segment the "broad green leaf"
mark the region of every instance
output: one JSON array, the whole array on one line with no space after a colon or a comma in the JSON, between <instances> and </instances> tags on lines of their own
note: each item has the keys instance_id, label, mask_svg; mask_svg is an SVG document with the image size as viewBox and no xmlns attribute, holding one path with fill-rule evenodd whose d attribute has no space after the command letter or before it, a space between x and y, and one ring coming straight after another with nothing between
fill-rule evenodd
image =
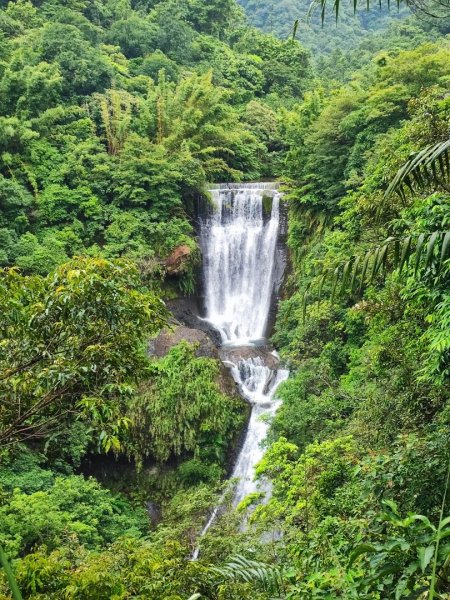
<instances>
[{"instance_id":1,"label":"broad green leaf","mask_svg":"<svg viewBox=\"0 0 450 600\"><path fill-rule=\"evenodd\" d=\"M424 573L432 558L434 554L435 549L435 545L430 545L426 547L419 547L417 551L421 569L423 573Z\"/></svg>"},{"instance_id":2,"label":"broad green leaf","mask_svg":"<svg viewBox=\"0 0 450 600\"><path fill-rule=\"evenodd\" d=\"M446 258L449 252L450 246L450 232L446 232L442 243L440 259L440 266Z\"/></svg>"},{"instance_id":3,"label":"broad green leaf","mask_svg":"<svg viewBox=\"0 0 450 600\"><path fill-rule=\"evenodd\" d=\"M358 557L364 554L377 552L377 548L374 545L366 543L358 546L354 549L350 555L349 564L349 566L352 566Z\"/></svg>"},{"instance_id":4,"label":"broad green leaf","mask_svg":"<svg viewBox=\"0 0 450 600\"><path fill-rule=\"evenodd\" d=\"M423 233L419 235L417 243L415 252L416 256L414 274L415 272L415 276L417 276L418 271L423 248L424 247L424 243L426 236L427 235Z\"/></svg>"},{"instance_id":5,"label":"broad green leaf","mask_svg":"<svg viewBox=\"0 0 450 600\"><path fill-rule=\"evenodd\" d=\"M361 261L361 256L357 256L354 262L353 267L353 272L351 281L350 286L350 290L352 294L355 290L356 286L357 276L359 265Z\"/></svg>"},{"instance_id":6,"label":"broad green leaf","mask_svg":"<svg viewBox=\"0 0 450 600\"><path fill-rule=\"evenodd\" d=\"M434 249L437 241L440 236L440 232L439 231L435 231L430 237L427 245L427 249L425 263L425 269L426 269L430 266L433 256Z\"/></svg>"},{"instance_id":7,"label":"broad green leaf","mask_svg":"<svg viewBox=\"0 0 450 600\"><path fill-rule=\"evenodd\" d=\"M412 238L410 235L403 240L402 247L400 262L399 267L399 272L401 273L404 266L408 261L410 253Z\"/></svg>"}]
</instances>

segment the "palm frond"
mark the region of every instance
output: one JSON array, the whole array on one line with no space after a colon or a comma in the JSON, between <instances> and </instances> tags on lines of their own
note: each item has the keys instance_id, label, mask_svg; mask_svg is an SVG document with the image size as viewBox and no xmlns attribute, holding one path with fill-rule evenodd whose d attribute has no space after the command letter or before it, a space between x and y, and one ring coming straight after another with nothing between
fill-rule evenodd
<instances>
[{"instance_id":1,"label":"palm frond","mask_svg":"<svg viewBox=\"0 0 450 600\"><path fill-rule=\"evenodd\" d=\"M448 18L450 5L448 0L395 0L398 11L401 5L406 5L415 13L420 14L422 18L436 20ZM307 20L310 21L312 15L316 9L320 9L320 19L323 27L325 19L328 12L334 12L337 21L341 10L341 4L340 0L312 0L307 15ZM355 14L359 8L358 4L358 0L351 0L351 5ZM373 4L375 4L375 0L366 0L365 4L365 8L368 12ZM378 8L382 9L384 4L383 0L377 0ZM385 4L390 11L391 6L391 0L385 0Z\"/></svg>"},{"instance_id":2,"label":"palm frond","mask_svg":"<svg viewBox=\"0 0 450 600\"><path fill-rule=\"evenodd\" d=\"M236 555L227 563L221 567L212 567L212 571L223 581L252 583L268 593L282 595L284 587L282 572L278 567L261 562L252 560L240 555Z\"/></svg>"},{"instance_id":3,"label":"palm frond","mask_svg":"<svg viewBox=\"0 0 450 600\"><path fill-rule=\"evenodd\" d=\"M450 232L436 231L428 234L409 235L403 238L389 237L376 247L367 251L363 256L359 255L353 256L344 262L339 264L334 268L328 268L317 275L318 291L314 296L320 301L325 283L329 282L331 287L330 298L333 303L336 296L352 295L356 293L361 294L365 286L374 282L381 273L386 273L388 268L397 269L401 273L409 264L411 258L415 255L413 274L415 278L422 273L432 271L433 275L439 275L446 259L450 258ZM308 285L304 292L302 300L302 310L303 320L305 320L308 300L311 296L311 289L317 281L313 280Z\"/></svg>"},{"instance_id":4,"label":"palm frond","mask_svg":"<svg viewBox=\"0 0 450 600\"><path fill-rule=\"evenodd\" d=\"M400 196L402 200L406 200L406 190L409 189L414 193L418 190L438 189L440 187L450 191L450 139L429 146L418 152L411 155L408 160L399 170L389 186L385 194L385 200L395 192Z\"/></svg>"}]
</instances>

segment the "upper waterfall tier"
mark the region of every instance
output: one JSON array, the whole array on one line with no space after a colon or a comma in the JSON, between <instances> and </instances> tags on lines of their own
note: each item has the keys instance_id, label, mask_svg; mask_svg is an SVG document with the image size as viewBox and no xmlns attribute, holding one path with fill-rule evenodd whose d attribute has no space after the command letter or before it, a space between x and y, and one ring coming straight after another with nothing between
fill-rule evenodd
<instances>
[{"instance_id":1,"label":"upper waterfall tier","mask_svg":"<svg viewBox=\"0 0 450 600\"><path fill-rule=\"evenodd\" d=\"M280 186L280 182L258 182L242 183L238 182L236 183L226 183L210 184L209 190L231 190L246 189L269 190L279 190Z\"/></svg>"},{"instance_id":2,"label":"upper waterfall tier","mask_svg":"<svg viewBox=\"0 0 450 600\"><path fill-rule=\"evenodd\" d=\"M206 319L221 333L223 343L247 344L257 339L264 337L272 299L274 272L274 261L279 225L279 208L280 194L275 183L225 184L210 189L215 207L211 215L204 218L201 224L201 242L204 260L204 268ZM266 190L272 190L269 197Z\"/></svg>"}]
</instances>

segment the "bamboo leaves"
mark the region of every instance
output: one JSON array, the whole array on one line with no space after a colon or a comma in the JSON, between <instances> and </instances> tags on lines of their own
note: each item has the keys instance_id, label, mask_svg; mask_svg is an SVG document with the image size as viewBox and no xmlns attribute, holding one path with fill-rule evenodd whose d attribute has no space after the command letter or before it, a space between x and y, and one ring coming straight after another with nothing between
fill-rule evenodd
<instances>
[{"instance_id":1,"label":"bamboo leaves","mask_svg":"<svg viewBox=\"0 0 450 600\"><path fill-rule=\"evenodd\" d=\"M403 238L390 237L374 249L368 250L364 256L357 255L338 265L333 269L326 269L320 275L317 298L320 301L325 283L330 280L331 291L330 296L332 302L337 295L342 296L355 294L357 290L361 294L366 284L372 284L380 273L385 273L388 268L397 269L401 273L409 264L411 258L415 256L413 275L417 277L420 272L429 272L432 267L438 274L445 262L450 256L450 232L436 231L428 234L422 233L417 236L410 235ZM304 293L303 298L302 312L304 321L306 317L307 301L310 294L311 282ZM422 259L425 252L425 260Z\"/></svg>"}]
</instances>

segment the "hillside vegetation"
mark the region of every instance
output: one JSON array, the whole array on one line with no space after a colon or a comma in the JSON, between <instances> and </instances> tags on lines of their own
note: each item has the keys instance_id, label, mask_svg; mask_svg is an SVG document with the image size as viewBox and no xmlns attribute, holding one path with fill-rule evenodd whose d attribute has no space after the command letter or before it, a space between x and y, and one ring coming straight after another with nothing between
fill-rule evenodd
<instances>
[{"instance_id":1,"label":"hillside vegetation","mask_svg":"<svg viewBox=\"0 0 450 600\"><path fill-rule=\"evenodd\" d=\"M397 171L420 150L450 140L450 41L443 27L425 27L412 17L392 24L391 14L376 13L377 33L360 40L360 31L344 15L341 33L326 27L320 35L335 53L320 62L315 54L314 29L292 41L286 29L292 5L279 3L279 37L254 29L235 1L19 0L2 4L0 14L0 542L23 598L39 600L194 600L445 599L450 597L449 557L450 371L450 149L444 150L397 193L385 194ZM171 322L164 301L195 292L201 257L195 232L196 205L210 182L262 179L281 179L289 212L290 271L283 290L272 340L292 374L278 391L283 402L271 425L266 453L256 472L272 481L273 495L266 506L250 495L235 511L231 507L232 484L226 481L249 407L223 384L221 366L216 356L200 356L199 348L183 341L160 358L148 355L149 340ZM227 508L202 540L199 561L189 560L218 497ZM16 599L4 568L0 572L0 600ZM174 269L169 258L181 247L187 258ZM264 21L248 2L246 7L257 25Z\"/></svg>"},{"instance_id":2,"label":"hillside vegetation","mask_svg":"<svg viewBox=\"0 0 450 600\"><path fill-rule=\"evenodd\" d=\"M278 2L271 0L239 0L239 4L244 8L251 23L264 31L274 34L283 39L289 38L293 33L295 20L299 19L299 26L297 30L297 36L307 48L312 50L314 54L326 54L337 48L344 50L354 49L356 45L376 32L383 31L389 28L393 21L404 19L408 12L404 7L399 12L394 6L391 12L385 5L381 10L377 5L373 5L366 9L366 4L354 15L353 5L344 3L340 8L337 27L335 14L331 10L326 13L323 29L321 22L320 8L314 9L309 13L311 3L307 1L289 0L282 0Z\"/></svg>"}]
</instances>

